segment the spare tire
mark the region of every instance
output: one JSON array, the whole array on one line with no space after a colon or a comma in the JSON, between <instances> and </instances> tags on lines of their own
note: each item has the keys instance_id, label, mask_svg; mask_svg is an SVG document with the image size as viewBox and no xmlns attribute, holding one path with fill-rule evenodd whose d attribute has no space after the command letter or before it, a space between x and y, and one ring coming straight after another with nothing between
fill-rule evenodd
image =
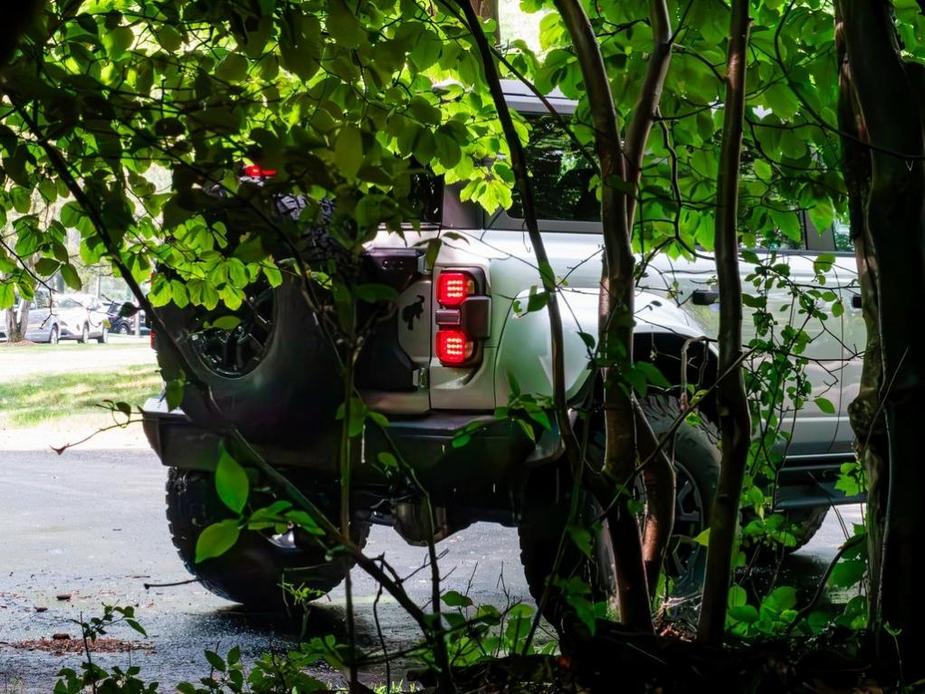
<instances>
[{"instance_id":1,"label":"spare tire","mask_svg":"<svg viewBox=\"0 0 925 694\"><path fill-rule=\"evenodd\" d=\"M221 368L204 352L202 333L204 325L202 310L189 306L180 309L173 303L155 310L171 339L157 338L158 361L166 380L176 379L188 368L194 373L185 375L188 384L184 389L181 408L199 426L212 429L232 424L252 443L304 448L310 445L313 451L333 454L336 449L336 411L342 400L342 378L335 349L303 296L298 279L286 278L280 286L262 291L267 316L261 320L266 332L258 336L248 335L241 338L260 343L255 356L236 369ZM209 393L191 383L197 381L206 385Z\"/></svg>"}]
</instances>

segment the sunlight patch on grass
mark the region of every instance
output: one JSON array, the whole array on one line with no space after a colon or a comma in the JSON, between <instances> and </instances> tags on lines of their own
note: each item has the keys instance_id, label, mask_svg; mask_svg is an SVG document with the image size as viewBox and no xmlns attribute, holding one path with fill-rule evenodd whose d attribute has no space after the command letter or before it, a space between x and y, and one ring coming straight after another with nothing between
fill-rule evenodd
<instances>
[{"instance_id":1,"label":"sunlight patch on grass","mask_svg":"<svg viewBox=\"0 0 925 694\"><path fill-rule=\"evenodd\" d=\"M141 404L145 399L157 394L161 388L161 378L155 366L151 365L122 367L112 372L94 372L75 374L55 374L43 376L38 375L0 384L0 424L13 427L23 427L58 418L104 413L100 406L106 400L127 402L134 407Z\"/></svg>"}]
</instances>

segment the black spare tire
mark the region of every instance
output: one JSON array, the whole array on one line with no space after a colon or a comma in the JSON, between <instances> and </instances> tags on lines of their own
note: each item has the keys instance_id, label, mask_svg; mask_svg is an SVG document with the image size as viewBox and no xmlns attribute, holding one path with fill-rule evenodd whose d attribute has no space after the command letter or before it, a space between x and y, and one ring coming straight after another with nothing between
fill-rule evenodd
<instances>
[{"instance_id":1,"label":"black spare tire","mask_svg":"<svg viewBox=\"0 0 925 694\"><path fill-rule=\"evenodd\" d=\"M298 279L286 278L281 285L273 289L266 287L253 292L239 313L263 311L268 315L254 317L254 325L264 324L262 333L242 335L236 343L236 349L245 344L254 355L236 370L217 368L216 363L203 348L201 309L190 306L179 308L174 303L157 309L157 314L174 340L158 339L158 360L166 379L177 378L186 363L195 372L186 376L187 381L197 380L207 385L215 407L210 406L202 389L189 384L184 390L181 408L194 422L208 429L227 424L235 425L251 443L290 447L323 444L336 451L334 439L336 412L342 398L341 371L334 348L302 294ZM252 304L261 298L260 308Z\"/></svg>"}]
</instances>

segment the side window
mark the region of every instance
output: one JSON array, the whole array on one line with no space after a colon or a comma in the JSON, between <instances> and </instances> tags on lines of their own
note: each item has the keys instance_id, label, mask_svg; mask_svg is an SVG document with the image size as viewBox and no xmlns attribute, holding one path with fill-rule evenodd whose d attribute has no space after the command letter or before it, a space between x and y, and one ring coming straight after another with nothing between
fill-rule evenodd
<instances>
[{"instance_id":1,"label":"side window","mask_svg":"<svg viewBox=\"0 0 925 694\"><path fill-rule=\"evenodd\" d=\"M841 222L835 222L833 230L835 246L836 251L843 252L854 252L853 242L852 242L849 225Z\"/></svg>"},{"instance_id":2,"label":"side window","mask_svg":"<svg viewBox=\"0 0 925 694\"><path fill-rule=\"evenodd\" d=\"M49 309L49 300L48 295L44 292L36 292L33 301L33 306L38 309Z\"/></svg>"},{"instance_id":3,"label":"side window","mask_svg":"<svg viewBox=\"0 0 925 694\"><path fill-rule=\"evenodd\" d=\"M528 116L530 128L530 138L526 148L527 165L532 174L533 190L539 219L600 222L600 206L595 193L589 186L594 173L584 156L561 127L557 118L550 115ZM520 218L524 216L522 201L515 187L513 194L513 203L508 213L511 217Z\"/></svg>"}]
</instances>

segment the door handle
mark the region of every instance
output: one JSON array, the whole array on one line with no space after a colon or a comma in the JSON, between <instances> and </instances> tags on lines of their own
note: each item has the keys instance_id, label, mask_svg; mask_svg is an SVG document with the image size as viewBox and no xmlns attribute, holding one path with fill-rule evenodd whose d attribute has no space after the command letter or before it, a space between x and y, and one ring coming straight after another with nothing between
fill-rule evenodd
<instances>
[{"instance_id":1,"label":"door handle","mask_svg":"<svg viewBox=\"0 0 925 694\"><path fill-rule=\"evenodd\" d=\"M851 304L852 308L857 309L862 309L862 299L861 295L857 294L852 294L851 300Z\"/></svg>"},{"instance_id":2,"label":"door handle","mask_svg":"<svg viewBox=\"0 0 925 694\"><path fill-rule=\"evenodd\" d=\"M700 305L702 306L711 305L719 302L719 292L714 290L696 289L691 293L691 300L694 305Z\"/></svg>"}]
</instances>

